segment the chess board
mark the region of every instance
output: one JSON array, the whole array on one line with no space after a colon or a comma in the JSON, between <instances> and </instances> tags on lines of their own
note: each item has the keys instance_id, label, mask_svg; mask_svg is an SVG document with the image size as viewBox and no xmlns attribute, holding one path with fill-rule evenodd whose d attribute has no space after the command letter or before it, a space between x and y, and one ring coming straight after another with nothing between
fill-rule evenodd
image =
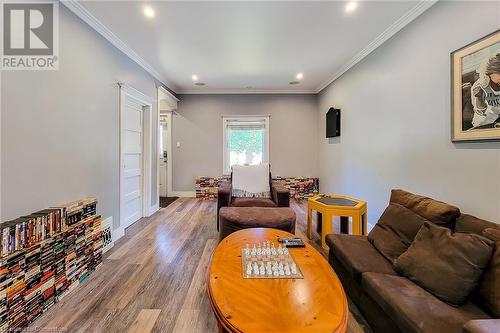
<instances>
[{"instance_id":1,"label":"chess board","mask_svg":"<svg viewBox=\"0 0 500 333\"><path fill-rule=\"evenodd\" d=\"M273 245L272 249L269 245L269 241L267 247L263 246L258 248L261 250L259 254L253 253L255 248L251 249L247 247L241 249L242 267L242 274L244 279L304 279L303 275L290 252L285 248L279 247L277 250Z\"/></svg>"}]
</instances>

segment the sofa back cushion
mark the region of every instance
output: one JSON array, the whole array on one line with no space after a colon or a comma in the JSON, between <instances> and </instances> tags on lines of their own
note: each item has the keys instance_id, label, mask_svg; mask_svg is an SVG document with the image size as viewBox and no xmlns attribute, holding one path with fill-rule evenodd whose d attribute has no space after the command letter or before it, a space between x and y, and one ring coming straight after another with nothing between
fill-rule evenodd
<instances>
[{"instance_id":1,"label":"sofa back cushion","mask_svg":"<svg viewBox=\"0 0 500 333\"><path fill-rule=\"evenodd\" d=\"M497 228L488 228L484 230L483 235L495 242L495 247L489 263L479 283L479 294L481 306L496 318L500 318L500 230Z\"/></svg>"},{"instance_id":2,"label":"sofa back cushion","mask_svg":"<svg viewBox=\"0 0 500 333\"><path fill-rule=\"evenodd\" d=\"M465 214L461 214L459 218L457 219L455 228L455 232L472 233L479 235L483 235L484 230L488 228L496 229L500 231L500 225L492 222L481 219L471 215Z\"/></svg>"},{"instance_id":3,"label":"sofa back cushion","mask_svg":"<svg viewBox=\"0 0 500 333\"><path fill-rule=\"evenodd\" d=\"M423 224L427 220L407 208L396 203L390 203L381 216L378 222L368 235L368 239L375 248L387 259L392 262L404 252L408 249L417 233Z\"/></svg>"},{"instance_id":4,"label":"sofa back cushion","mask_svg":"<svg viewBox=\"0 0 500 333\"><path fill-rule=\"evenodd\" d=\"M494 245L493 241L478 235L467 233L453 233L447 228L441 227L426 221L417 234L412 244L405 253L395 260L394 267L398 273L408 278L440 299L454 306L459 306L466 301L470 293L476 286L480 277L490 260Z\"/></svg>"},{"instance_id":5,"label":"sofa back cushion","mask_svg":"<svg viewBox=\"0 0 500 333\"><path fill-rule=\"evenodd\" d=\"M265 163L265 164L246 166L234 165L232 168L232 197L244 197L267 198L271 198L269 164Z\"/></svg>"},{"instance_id":6,"label":"sofa back cushion","mask_svg":"<svg viewBox=\"0 0 500 333\"><path fill-rule=\"evenodd\" d=\"M434 199L418 195L399 189L392 189L390 202L399 204L409 209L415 213L432 222L446 227L453 228L455 221L460 216L460 210L456 207L440 201L434 200Z\"/></svg>"}]
</instances>

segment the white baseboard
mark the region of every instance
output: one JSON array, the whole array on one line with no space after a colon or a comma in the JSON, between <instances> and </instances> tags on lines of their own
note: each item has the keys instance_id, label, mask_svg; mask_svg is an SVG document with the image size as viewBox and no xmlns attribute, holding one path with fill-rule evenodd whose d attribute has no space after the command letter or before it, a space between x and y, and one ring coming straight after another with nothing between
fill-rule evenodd
<instances>
[{"instance_id":1,"label":"white baseboard","mask_svg":"<svg viewBox=\"0 0 500 333\"><path fill-rule=\"evenodd\" d=\"M151 216L152 215L159 210L159 202L158 204L151 206L148 213L148 216Z\"/></svg>"},{"instance_id":2,"label":"white baseboard","mask_svg":"<svg viewBox=\"0 0 500 333\"><path fill-rule=\"evenodd\" d=\"M173 191L169 193L169 196L186 197L196 197L196 192L194 191Z\"/></svg>"},{"instance_id":3,"label":"white baseboard","mask_svg":"<svg viewBox=\"0 0 500 333\"><path fill-rule=\"evenodd\" d=\"M113 242L115 242L120 239L120 238L124 236L125 232L125 230L124 228L120 226L119 228L113 229L112 234Z\"/></svg>"}]
</instances>

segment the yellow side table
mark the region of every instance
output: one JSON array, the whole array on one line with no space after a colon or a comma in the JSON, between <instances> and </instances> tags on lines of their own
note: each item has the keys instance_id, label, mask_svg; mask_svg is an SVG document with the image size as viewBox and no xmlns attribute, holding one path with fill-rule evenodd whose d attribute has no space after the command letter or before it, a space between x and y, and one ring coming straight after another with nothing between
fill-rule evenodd
<instances>
[{"instance_id":1,"label":"yellow side table","mask_svg":"<svg viewBox=\"0 0 500 333\"><path fill-rule=\"evenodd\" d=\"M308 199L308 216L307 235L309 239L312 239L312 211L314 210L321 214L322 218L318 218L318 223L321 223L321 241L323 249L328 249L325 239L326 235L332 233L332 216L339 216L342 218L352 217L352 233L355 235L366 235L367 231L367 220L366 216L367 210L367 206L366 202L353 197L338 195L317 195Z\"/></svg>"}]
</instances>

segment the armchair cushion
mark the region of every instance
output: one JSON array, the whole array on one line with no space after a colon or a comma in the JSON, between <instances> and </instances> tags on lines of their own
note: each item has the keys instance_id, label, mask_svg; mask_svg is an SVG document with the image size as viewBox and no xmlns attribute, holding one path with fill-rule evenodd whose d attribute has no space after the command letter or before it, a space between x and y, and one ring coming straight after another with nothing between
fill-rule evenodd
<instances>
[{"instance_id":1,"label":"armchair cushion","mask_svg":"<svg viewBox=\"0 0 500 333\"><path fill-rule=\"evenodd\" d=\"M257 165L245 166L234 165L232 172L232 196L237 197L271 198L270 183L269 163Z\"/></svg>"},{"instance_id":2,"label":"armchair cushion","mask_svg":"<svg viewBox=\"0 0 500 333\"><path fill-rule=\"evenodd\" d=\"M240 197L242 198L234 197L236 198L232 198L232 200L230 204L231 207L277 207L277 206L274 201L268 198L260 198Z\"/></svg>"}]
</instances>

